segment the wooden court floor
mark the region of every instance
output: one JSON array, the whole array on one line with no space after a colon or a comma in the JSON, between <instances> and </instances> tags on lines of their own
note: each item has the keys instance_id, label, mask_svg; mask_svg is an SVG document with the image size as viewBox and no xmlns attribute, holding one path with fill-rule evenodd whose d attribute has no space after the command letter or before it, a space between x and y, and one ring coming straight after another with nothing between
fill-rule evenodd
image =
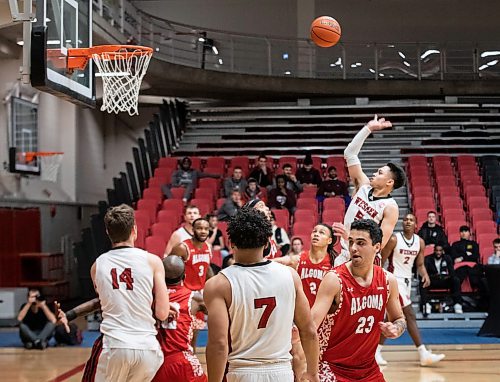
<instances>
[{"instance_id":1,"label":"wooden court floor","mask_svg":"<svg viewBox=\"0 0 500 382\"><path fill-rule=\"evenodd\" d=\"M417 353L413 346L385 346L383 353L385 358L390 364L382 369L387 382L471 382L500 381L500 344L488 345L436 345L431 347L434 352L444 352L447 358L435 367L425 368L420 367L417 362ZM33 350L29 351L19 348L0 348L0 382L47 382L80 381L84 364L90 352L91 348L79 348L63 347L61 348L50 348L42 352ZM205 363L204 348L198 348L198 355L201 361Z\"/></svg>"}]
</instances>

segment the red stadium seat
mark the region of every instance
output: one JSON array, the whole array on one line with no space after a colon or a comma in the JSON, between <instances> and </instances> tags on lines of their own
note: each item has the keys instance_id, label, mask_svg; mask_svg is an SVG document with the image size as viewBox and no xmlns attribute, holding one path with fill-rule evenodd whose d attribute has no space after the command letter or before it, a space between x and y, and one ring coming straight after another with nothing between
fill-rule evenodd
<instances>
[{"instance_id":1,"label":"red stadium seat","mask_svg":"<svg viewBox=\"0 0 500 382\"><path fill-rule=\"evenodd\" d=\"M140 210L136 210L134 213L137 229L137 238L134 245L139 248L143 249L145 244L145 237L149 234L150 220L150 214L146 211Z\"/></svg>"},{"instance_id":2,"label":"red stadium seat","mask_svg":"<svg viewBox=\"0 0 500 382\"><path fill-rule=\"evenodd\" d=\"M323 202L323 210L335 210L342 211L343 214L345 211L345 201L343 198L339 197L333 197L331 198L326 198Z\"/></svg>"},{"instance_id":3,"label":"red stadium seat","mask_svg":"<svg viewBox=\"0 0 500 382\"><path fill-rule=\"evenodd\" d=\"M473 225L480 221L489 221L493 219L492 211L488 208L473 208L470 212L471 220L473 224Z\"/></svg>"},{"instance_id":4,"label":"red stadium seat","mask_svg":"<svg viewBox=\"0 0 500 382\"><path fill-rule=\"evenodd\" d=\"M154 254L161 258L163 258L167 243L162 236L150 236L145 239L145 250L150 253Z\"/></svg>"},{"instance_id":5,"label":"red stadium seat","mask_svg":"<svg viewBox=\"0 0 500 382\"><path fill-rule=\"evenodd\" d=\"M174 157L163 157L159 159L158 166L162 168L169 168L174 170L177 168L178 164L178 158Z\"/></svg>"},{"instance_id":6,"label":"red stadium seat","mask_svg":"<svg viewBox=\"0 0 500 382\"><path fill-rule=\"evenodd\" d=\"M166 243L169 239L174 230L177 228L178 224L172 220L168 220L170 221L165 221L154 223L151 227L151 234L154 236L158 236L164 238L164 239ZM159 214L163 212L165 211L160 211Z\"/></svg>"},{"instance_id":7,"label":"red stadium seat","mask_svg":"<svg viewBox=\"0 0 500 382\"><path fill-rule=\"evenodd\" d=\"M346 164L345 160L343 156L331 156L326 159L327 168L331 166L337 167L336 168L338 171L339 169L340 168L345 168Z\"/></svg>"},{"instance_id":8,"label":"red stadium seat","mask_svg":"<svg viewBox=\"0 0 500 382\"><path fill-rule=\"evenodd\" d=\"M194 169L199 170L201 170L201 165L202 159L201 157L191 156L193 157L188 157L191 159L192 163L191 167Z\"/></svg>"},{"instance_id":9,"label":"red stadium seat","mask_svg":"<svg viewBox=\"0 0 500 382\"><path fill-rule=\"evenodd\" d=\"M170 168L159 167L155 169L154 173L154 177L158 179L164 183L162 184L167 184L171 183L171 179L172 175L175 170L176 169Z\"/></svg>"},{"instance_id":10,"label":"red stadium seat","mask_svg":"<svg viewBox=\"0 0 500 382\"><path fill-rule=\"evenodd\" d=\"M293 227L293 235L296 236L303 236L310 235L315 225L315 223L311 221L307 221L309 222L299 222L294 224Z\"/></svg>"},{"instance_id":11,"label":"red stadium seat","mask_svg":"<svg viewBox=\"0 0 500 382\"><path fill-rule=\"evenodd\" d=\"M214 203L213 199L203 198L195 198L191 200L191 204L197 206L200 212L200 216L204 216L213 212L214 210Z\"/></svg>"},{"instance_id":12,"label":"red stadium seat","mask_svg":"<svg viewBox=\"0 0 500 382\"><path fill-rule=\"evenodd\" d=\"M162 198L163 198L163 194L159 188L155 187L150 187L143 190L143 199L151 200L156 201L157 205L161 204Z\"/></svg>"},{"instance_id":13,"label":"red stadium seat","mask_svg":"<svg viewBox=\"0 0 500 382\"><path fill-rule=\"evenodd\" d=\"M172 199L182 199L184 195L185 189L186 188L180 187L173 187L172 189L171 187Z\"/></svg>"},{"instance_id":14,"label":"red stadium seat","mask_svg":"<svg viewBox=\"0 0 500 382\"><path fill-rule=\"evenodd\" d=\"M274 209L271 211L275 214L276 222L278 226L284 228L287 232L289 228L289 223L290 219L288 210L286 209Z\"/></svg>"},{"instance_id":15,"label":"red stadium seat","mask_svg":"<svg viewBox=\"0 0 500 382\"><path fill-rule=\"evenodd\" d=\"M497 228L496 223L492 220L485 220L483 221L478 221L474 223L473 229L475 232L475 236L477 237L481 234L496 234L497 230Z\"/></svg>"},{"instance_id":16,"label":"red stadium seat","mask_svg":"<svg viewBox=\"0 0 500 382\"><path fill-rule=\"evenodd\" d=\"M150 224L154 223L156 220L156 215L158 208L159 203L155 200L145 199L140 199L137 203L137 210L140 211L144 211L148 213L150 220Z\"/></svg>"},{"instance_id":17,"label":"red stadium seat","mask_svg":"<svg viewBox=\"0 0 500 382\"><path fill-rule=\"evenodd\" d=\"M464 221L466 220L451 220L453 221L448 221L446 224L445 229L447 236L449 236L454 233L459 233L460 226L466 225L468 224Z\"/></svg>"},{"instance_id":18,"label":"red stadium seat","mask_svg":"<svg viewBox=\"0 0 500 382\"><path fill-rule=\"evenodd\" d=\"M167 183L158 178L154 177L148 180L148 187L152 188L156 188L161 189L161 186Z\"/></svg>"},{"instance_id":19,"label":"red stadium seat","mask_svg":"<svg viewBox=\"0 0 500 382\"><path fill-rule=\"evenodd\" d=\"M205 167L216 167L225 168L226 161L224 157L216 156L212 156L214 157L209 157L206 159L206 163Z\"/></svg>"},{"instance_id":20,"label":"red stadium seat","mask_svg":"<svg viewBox=\"0 0 500 382\"><path fill-rule=\"evenodd\" d=\"M463 209L455 209L451 208L449 209L445 209L442 213L442 217L443 223L446 223L446 221L450 221L454 220L459 221L457 220L463 221L461 220L465 221L465 213Z\"/></svg>"},{"instance_id":21,"label":"red stadium seat","mask_svg":"<svg viewBox=\"0 0 500 382\"><path fill-rule=\"evenodd\" d=\"M436 209L434 199L429 197L423 197L419 198L414 198L413 203L414 210L424 210L431 211L431 210L435 211Z\"/></svg>"},{"instance_id":22,"label":"red stadium seat","mask_svg":"<svg viewBox=\"0 0 500 382\"><path fill-rule=\"evenodd\" d=\"M219 179L211 178L200 178L198 182L198 187L201 188L210 188L213 190L214 194L217 194L218 188L219 190L220 180Z\"/></svg>"},{"instance_id":23,"label":"red stadium seat","mask_svg":"<svg viewBox=\"0 0 500 382\"><path fill-rule=\"evenodd\" d=\"M317 169L321 172L322 170L323 161L321 157L317 156L312 156L313 166L313 167ZM342 168L337 168L337 171L344 170L344 166L340 167Z\"/></svg>"},{"instance_id":24,"label":"red stadium seat","mask_svg":"<svg viewBox=\"0 0 500 382\"><path fill-rule=\"evenodd\" d=\"M226 198L218 198L216 202L216 206L217 210L219 210L225 202L226 200Z\"/></svg>"},{"instance_id":25,"label":"red stadium seat","mask_svg":"<svg viewBox=\"0 0 500 382\"><path fill-rule=\"evenodd\" d=\"M456 159L457 163L459 166L463 164L472 164L476 165L476 161L474 156L470 155L461 155L463 156L458 156Z\"/></svg>"},{"instance_id":26,"label":"red stadium seat","mask_svg":"<svg viewBox=\"0 0 500 382\"><path fill-rule=\"evenodd\" d=\"M411 155L413 156L408 157L408 162L410 165L415 164L423 164L427 165L428 164L427 157L423 156L415 155Z\"/></svg>"},{"instance_id":27,"label":"red stadium seat","mask_svg":"<svg viewBox=\"0 0 500 382\"><path fill-rule=\"evenodd\" d=\"M249 158L245 156L241 156L237 157L233 157L230 161L230 166L232 167L236 167L238 166L242 168L244 172L244 173L248 173L249 165Z\"/></svg>"},{"instance_id":28,"label":"red stadium seat","mask_svg":"<svg viewBox=\"0 0 500 382\"><path fill-rule=\"evenodd\" d=\"M280 157L278 163L278 167L281 171L284 164L290 164L292 167L292 172L295 173L297 169L297 159L296 157L288 156L282 156L284 157Z\"/></svg>"},{"instance_id":29,"label":"red stadium seat","mask_svg":"<svg viewBox=\"0 0 500 382\"><path fill-rule=\"evenodd\" d=\"M479 247L480 255L480 259L482 264L488 264L488 260L490 256L494 253L494 248L492 244L483 244L485 245L480 244Z\"/></svg>"},{"instance_id":30,"label":"red stadium seat","mask_svg":"<svg viewBox=\"0 0 500 382\"><path fill-rule=\"evenodd\" d=\"M483 208L488 209L489 207L489 199L485 196L469 196L467 199L467 206L468 210L472 210L474 208Z\"/></svg>"},{"instance_id":31,"label":"red stadium seat","mask_svg":"<svg viewBox=\"0 0 500 382\"><path fill-rule=\"evenodd\" d=\"M316 224L318 220L318 214L317 209L297 209L294 214L294 222L312 221L315 225Z\"/></svg>"},{"instance_id":32,"label":"red stadium seat","mask_svg":"<svg viewBox=\"0 0 500 382\"><path fill-rule=\"evenodd\" d=\"M318 204L316 198L302 197L297 200L297 208L300 209L309 209L317 211L318 207Z\"/></svg>"},{"instance_id":33,"label":"red stadium seat","mask_svg":"<svg viewBox=\"0 0 500 382\"><path fill-rule=\"evenodd\" d=\"M324 210L322 214L322 222L326 224L330 225L335 222L343 222L344 220L344 212L338 209L332 209L330 210Z\"/></svg>"},{"instance_id":34,"label":"red stadium seat","mask_svg":"<svg viewBox=\"0 0 500 382\"><path fill-rule=\"evenodd\" d=\"M179 215L174 212L175 211L169 210L160 210L157 215L157 222L160 223L166 223L174 225L177 229L182 219L180 213Z\"/></svg>"},{"instance_id":35,"label":"red stadium seat","mask_svg":"<svg viewBox=\"0 0 500 382\"><path fill-rule=\"evenodd\" d=\"M174 219L175 222L180 223L182 219L184 205L181 199L168 199L163 201L162 207L162 211L158 212L167 211L172 216L171 219ZM159 218L159 213L158 216L158 221L160 221Z\"/></svg>"},{"instance_id":36,"label":"red stadium seat","mask_svg":"<svg viewBox=\"0 0 500 382\"><path fill-rule=\"evenodd\" d=\"M305 186L304 185L303 190L299 195L301 197L305 197L312 198L316 197L317 192L318 188L315 186Z\"/></svg>"},{"instance_id":37,"label":"red stadium seat","mask_svg":"<svg viewBox=\"0 0 500 382\"><path fill-rule=\"evenodd\" d=\"M452 244L455 242L460 240L460 233L458 232L451 232L450 230L449 235L447 235L449 244L451 245Z\"/></svg>"},{"instance_id":38,"label":"red stadium seat","mask_svg":"<svg viewBox=\"0 0 500 382\"><path fill-rule=\"evenodd\" d=\"M437 163L450 163L451 165L451 157L447 155L437 155L433 157L432 156L432 161L434 165Z\"/></svg>"},{"instance_id":39,"label":"red stadium seat","mask_svg":"<svg viewBox=\"0 0 500 382\"><path fill-rule=\"evenodd\" d=\"M430 186L425 186L423 187L416 187L412 188L411 193L414 199L415 198L427 197L431 198L433 197L435 193L434 192L431 188Z\"/></svg>"},{"instance_id":40,"label":"red stadium seat","mask_svg":"<svg viewBox=\"0 0 500 382\"><path fill-rule=\"evenodd\" d=\"M457 196L445 196L447 197L442 197L440 201L440 205L442 210L455 209L463 209L463 201Z\"/></svg>"},{"instance_id":41,"label":"red stadium seat","mask_svg":"<svg viewBox=\"0 0 500 382\"><path fill-rule=\"evenodd\" d=\"M205 167L203 171L203 172L207 174L211 174L220 175L221 177L224 176L225 172L225 168L223 167Z\"/></svg>"},{"instance_id":42,"label":"red stadium seat","mask_svg":"<svg viewBox=\"0 0 500 382\"><path fill-rule=\"evenodd\" d=\"M444 183L439 183L437 186L437 194L438 194L440 198L445 197L455 197L460 198L460 193L458 187L453 184L449 185L448 185Z\"/></svg>"},{"instance_id":43,"label":"red stadium seat","mask_svg":"<svg viewBox=\"0 0 500 382\"><path fill-rule=\"evenodd\" d=\"M229 248L229 239L227 231L227 227L228 223L226 222L219 221L217 226L218 228L222 233L224 238L224 242L227 248Z\"/></svg>"},{"instance_id":44,"label":"red stadium seat","mask_svg":"<svg viewBox=\"0 0 500 382\"><path fill-rule=\"evenodd\" d=\"M466 185L464 188L464 192L466 196L482 196L486 195L486 192L484 186L480 185Z\"/></svg>"},{"instance_id":45,"label":"red stadium seat","mask_svg":"<svg viewBox=\"0 0 500 382\"><path fill-rule=\"evenodd\" d=\"M195 190L194 194L197 199L207 199L215 201L217 198L217 196L212 187L200 187Z\"/></svg>"}]
</instances>

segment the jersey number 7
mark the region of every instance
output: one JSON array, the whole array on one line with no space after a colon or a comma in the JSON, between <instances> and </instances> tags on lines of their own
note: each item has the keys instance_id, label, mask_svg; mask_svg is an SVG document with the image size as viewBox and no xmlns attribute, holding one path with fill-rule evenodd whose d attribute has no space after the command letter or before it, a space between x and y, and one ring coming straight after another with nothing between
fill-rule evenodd
<instances>
[{"instance_id":1,"label":"jersey number 7","mask_svg":"<svg viewBox=\"0 0 500 382\"><path fill-rule=\"evenodd\" d=\"M265 306L265 308L260 320L259 319L258 329L265 328L266 328L269 318L276 306L276 301L275 297L268 297L264 298L254 299L254 307L255 309L259 309Z\"/></svg>"}]
</instances>

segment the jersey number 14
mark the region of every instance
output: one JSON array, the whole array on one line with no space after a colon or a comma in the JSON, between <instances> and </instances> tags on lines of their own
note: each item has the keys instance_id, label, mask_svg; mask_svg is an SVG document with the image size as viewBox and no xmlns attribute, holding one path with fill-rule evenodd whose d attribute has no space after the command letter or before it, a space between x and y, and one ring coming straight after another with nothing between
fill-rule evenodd
<instances>
[{"instance_id":1,"label":"jersey number 14","mask_svg":"<svg viewBox=\"0 0 500 382\"><path fill-rule=\"evenodd\" d=\"M125 268L122 273L118 276L117 275L117 270L116 268L112 268L110 272L112 280L112 283L113 289L119 289L119 281L125 283L126 285L126 289L129 290L133 290L133 283L134 281L132 275L132 269L130 268Z\"/></svg>"}]
</instances>

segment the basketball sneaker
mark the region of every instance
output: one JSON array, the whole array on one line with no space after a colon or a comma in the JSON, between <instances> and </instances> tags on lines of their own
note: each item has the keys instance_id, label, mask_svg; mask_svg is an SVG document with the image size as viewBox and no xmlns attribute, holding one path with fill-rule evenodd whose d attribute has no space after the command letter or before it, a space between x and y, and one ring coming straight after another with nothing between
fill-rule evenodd
<instances>
[{"instance_id":1,"label":"basketball sneaker","mask_svg":"<svg viewBox=\"0 0 500 382\"><path fill-rule=\"evenodd\" d=\"M422 344L422 346L418 348L419 355L420 361L420 366L429 366L437 363L446 357L445 356L444 354L435 354L428 350Z\"/></svg>"},{"instance_id":2,"label":"basketball sneaker","mask_svg":"<svg viewBox=\"0 0 500 382\"><path fill-rule=\"evenodd\" d=\"M381 351L381 347L380 344L377 348L375 355L375 359L378 365L381 366L385 366L387 365L387 361L382 357Z\"/></svg>"},{"instance_id":3,"label":"basketball sneaker","mask_svg":"<svg viewBox=\"0 0 500 382\"><path fill-rule=\"evenodd\" d=\"M454 305L454 309L455 313L459 314L463 314L463 310L462 305L457 303L457 304Z\"/></svg>"}]
</instances>

